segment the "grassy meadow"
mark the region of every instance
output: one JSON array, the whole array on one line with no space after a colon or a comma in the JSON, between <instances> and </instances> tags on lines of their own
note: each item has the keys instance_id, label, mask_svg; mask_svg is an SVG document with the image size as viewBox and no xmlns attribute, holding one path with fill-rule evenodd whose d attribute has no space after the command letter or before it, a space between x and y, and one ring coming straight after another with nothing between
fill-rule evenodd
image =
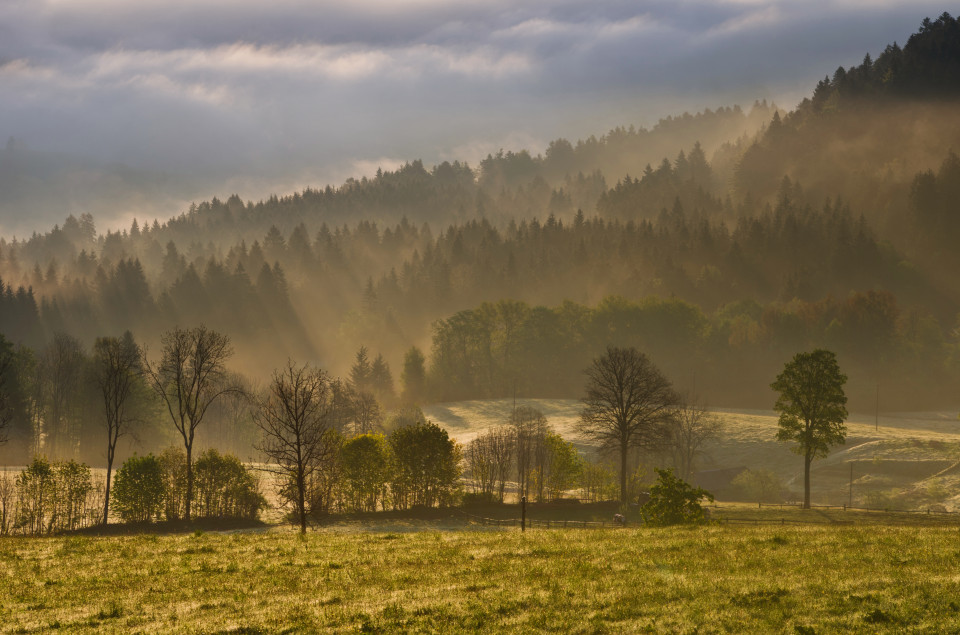
<instances>
[{"instance_id":1,"label":"grassy meadow","mask_svg":"<svg viewBox=\"0 0 960 635\"><path fill-rule=\"evenodd\" d=\"M305 632L540 632L581 633L660 632L954 632L960 629L960 536L957 525L713 525L689 528L641 528L577 530L489 530L471 525L435 530L428 523L407 527L412 531L355 531L339 526L311 532L304 538L290 531L36 538L0 539L0 631L5 633L62 632L294 633Z\"/></svg>"}]
</instances>

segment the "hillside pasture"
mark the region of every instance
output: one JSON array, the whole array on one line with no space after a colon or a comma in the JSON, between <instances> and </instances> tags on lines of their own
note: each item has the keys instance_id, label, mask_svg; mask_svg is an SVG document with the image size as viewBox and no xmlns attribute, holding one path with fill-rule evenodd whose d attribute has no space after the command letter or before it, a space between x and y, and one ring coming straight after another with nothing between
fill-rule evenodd
<instances>
[{"instance_id":1,"label":"hillside pasture","mask_svg":"<svg viewBox=\"0 0 960 635\"><path fill-rule=\"evenodd\" d=\"M908 509L940 504L949 509L960 509L960 423L955 412L926 413L885 413L881 415L854 413L847 421L848 434L846 444L835 448L829 457L814 461L812 475L814 503L843 505L850 501L850 466L853 465L853 504ZM802 491L802 459L791 451L792 445L776 441L777 415L773 411L717 409L712 412L725 423L720 439L706 447L697 469L744 468L769 470L781 479L789 491L795 494ZM465 444L489 428L507 423L514 403L511 399L437 403L424 409L425 415L444 427L452 437ZM554 429L583 450L593 450L590 440L580 437L577 428L581 404L578 400L518 399L516 405L533 407L542 411ZM649 462L666 461L661 457L647 457Z\"/></svg>"}]
</instances>

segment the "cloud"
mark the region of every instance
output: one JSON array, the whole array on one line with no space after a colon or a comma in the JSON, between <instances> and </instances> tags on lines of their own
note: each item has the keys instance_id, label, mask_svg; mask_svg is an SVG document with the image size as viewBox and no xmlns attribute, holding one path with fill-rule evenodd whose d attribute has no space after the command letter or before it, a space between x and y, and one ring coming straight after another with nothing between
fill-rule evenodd
<instances>
[{"instance_id":1,"label":"cloud","mask_svg":"<svg viewBox=\"0 0 960 635\"><path fill-rule=\"evenodd\" d=\"M357 0L349 2L210 0L182 3L154 0L7 0L0 4L0 135L14 136L40 151L70 153L103 163L119 163L148 174L190 176L182 196L227 195L227 186L255 196L257 186L342 178L345 170L364 170L382 157L423 158L428 164L470 149L597 134L620 124L650 125L665 114L767 98L789 105L840 64L851 65L896 39L902 43L925 16L943 11L934 2L881 0L594 0L529 0L521 4L504 0Z\"/></svg>"}]
</instances>

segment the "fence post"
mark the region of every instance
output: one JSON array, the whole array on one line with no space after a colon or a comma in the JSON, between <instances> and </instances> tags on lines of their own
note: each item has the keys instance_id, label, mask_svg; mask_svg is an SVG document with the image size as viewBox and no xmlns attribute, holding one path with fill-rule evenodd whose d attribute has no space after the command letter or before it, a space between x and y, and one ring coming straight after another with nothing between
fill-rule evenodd
<instances>
[{"instance_id":1,"label":"fence post","mask_svg":"<svg viewBox=\"0 0 960 635\"><path fill-rule=\"evenodd\" d=\"M522 495L521 500L521 531L525 533L526 521L526 497Z\"/></svg>"}]
</instances>

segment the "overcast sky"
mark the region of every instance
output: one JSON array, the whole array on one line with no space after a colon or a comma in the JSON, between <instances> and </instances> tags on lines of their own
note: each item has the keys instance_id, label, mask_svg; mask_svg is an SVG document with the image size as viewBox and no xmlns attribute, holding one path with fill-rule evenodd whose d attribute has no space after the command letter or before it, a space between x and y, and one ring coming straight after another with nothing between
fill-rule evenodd
<instances>
[{"instance_id":1,"label":"overcast sky","mask_svg":"<svg viewBox=\"0 0 960 635\"><path fill-rule=\"evenodd\" d=\"M619 124L652 125L661 116L766 98L790 108L838 65L850 66L894 41L904 43L925 16L935 17L950 7L924 0L449 0L358 0L331 2L220 0L0 0L0 136L16 138L35 151L64 153L130 168L146 182L163 172L171 201L223 197L234 191L255 198L308 185L337 184L350 174L367 174L405 159L422 158L429 165L446 158L476 159L498 148L541 150L551 138L598 135ZM10 206L3 208L0 230L29 226ZM103 210L104 219L120 211Z\"/></svg>"}]
</instances>

